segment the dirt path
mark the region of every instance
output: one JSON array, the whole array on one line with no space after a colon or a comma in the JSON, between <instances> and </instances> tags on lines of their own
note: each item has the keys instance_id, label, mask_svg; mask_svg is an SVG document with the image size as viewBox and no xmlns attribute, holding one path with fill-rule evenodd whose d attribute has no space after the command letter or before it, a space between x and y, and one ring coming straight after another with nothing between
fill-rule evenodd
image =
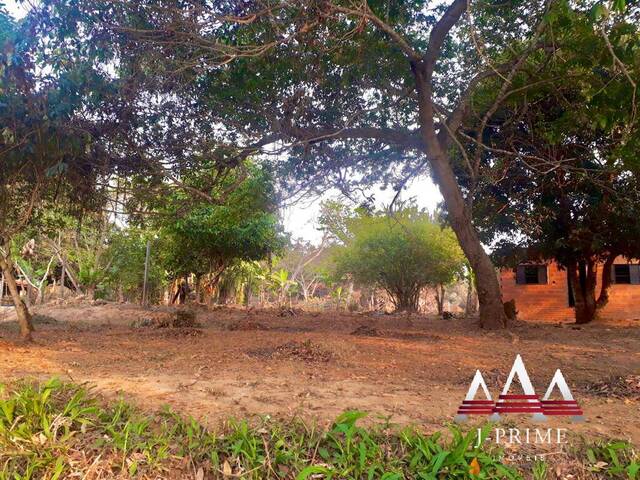
<instances>
[{"instance_id":1,"label":"dirt path","mask_svg":"<svg viewBox=\"0 0 640 480\"><path fill-rule=\"evenodd\" d=\"M476 369L481 369L493 395L498 395L516 354L521 353L538 394L542 395L556 368L561 368L588 419L582 424L570 425L571 430L589 436L607 435L640 443L640 376L640 326L635 322L581 327L518 323L508 332L482 332L468 320L447 320L419 317L322 313L279 317L276 312L227 309L197 312L202 330L133 328L132 323L169 314L166 308L152 312L121 305L40 308L39 313L47 315L37 326L37 345L26 347L17 343L17 332L13 323L0 323L0 382L25 377L46 378L52 376L93 384L106 395L122 395L144 407L157 408L163 403L212 425L227 417L260 414L287 416L298 414L327 424L345 409L360 409L390 417L397 424L414 423L430 431L451 421ZM520 424L526 424L526 418L517 418Z\"/></svg>"}]
</instances>

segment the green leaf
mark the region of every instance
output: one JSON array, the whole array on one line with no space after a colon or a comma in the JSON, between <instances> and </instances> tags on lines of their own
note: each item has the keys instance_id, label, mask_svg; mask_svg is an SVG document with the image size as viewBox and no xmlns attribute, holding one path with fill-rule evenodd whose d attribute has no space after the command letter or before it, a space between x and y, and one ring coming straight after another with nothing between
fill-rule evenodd
<instances>
[{"instance_id":1,"label":"green leaf","mask_svg":"<svg viewBox=\"0 0 640 480\"><path fill-rule=\"evenodd\" d=\"M613 3L613 10L622 13L626 10L626 1L624 0L614 0Z\"/></svg>"},{"instance_id":2,"label":"green leaf","mask_svg":"<svg viewBox=\"0 0 640 480\"><path fill-rule=\"evenodd\" d=\"M442 466L447 457L449 456L450 452L446 451L441 451L443 452L438 453L434 459L434 463L431 472L434 475L439 473Z\"/></svg>"},{"instance_id":3,"label":"green leaf","mask_svg":"<svg viewBox=\"0 0 640 480\"><path fill-rule=\"evenodd\" d=\"M329 475L331 474L331 470L325 467L321 466L309 466L304 469L300 472L296 478L296 480L305 480L314 474L322 474Z\"/></svg>"},{"instance_id":4,"label":"green leaf","mask_svg":"<svg viewBox=\"0 0 640 480\"><path fill-rule=\"evenodd\" d=\"M63 457L58 457L56 461L56 462L53 473L51 477L51 480L57 480L63 472L64 470L64 461Z\"/></svg>"},{"instance_id":5,"label":"green leaf","mask_svg":"<svg viewBox=\"0 0 640 480\"><path fill-rule=\"evenodd\" d=\"M592 20L597 21L608 16L608 10L606 6L601 3L597 3L597 4L593 6L590 13Z\"/></svg>"}]
</instances>

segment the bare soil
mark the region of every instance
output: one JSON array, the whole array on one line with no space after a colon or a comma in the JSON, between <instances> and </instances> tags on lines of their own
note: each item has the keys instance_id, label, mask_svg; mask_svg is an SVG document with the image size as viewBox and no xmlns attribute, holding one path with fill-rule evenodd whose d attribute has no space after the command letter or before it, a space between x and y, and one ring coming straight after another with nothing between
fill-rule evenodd
<instances>
[{"instance_id":1,"label":"bare soil","mask_svg":"<svg viewBox=\"0 0 640 480\"><path fill-rule=\"evenodd\" d=\"M561 368L587 418L583 424L568 424L567 419L551 419L549 426L561 425L589 437L603 436L627 439L640 446L640 322L595 323L585 326L524 322L516 322L508 331L480 331L472 319L442 319L420 316L344 313L307 313L296 310L285 316L280 310L214 309L196 308L193 325L167 327L167 320L176 316L173 308L163 307L145 310L135 305L105 304L37 307L35 345L21 345L11 311L0 312L0 381L10 381L24 377L42 379L54 376L76 382L88 382L106 397L122 396L146 409L167 404L212 426L231 416L269 415L287 417L296 414L326 425L345 409L358 409L389 417L393 423L416 425L428 431L451 422L477 368L482 371L493 396L498 396L516 354L521 353L538 394L542 396L555 370ZM513 417L522 428L527 426L527 417Z\"/></svg>"}]
</instances>

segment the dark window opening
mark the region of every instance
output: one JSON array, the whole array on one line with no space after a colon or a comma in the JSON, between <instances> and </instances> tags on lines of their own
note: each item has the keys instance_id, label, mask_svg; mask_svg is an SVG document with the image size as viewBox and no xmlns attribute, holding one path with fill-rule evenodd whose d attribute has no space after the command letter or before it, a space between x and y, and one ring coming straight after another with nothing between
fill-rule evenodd
<instances>
[{"instance_id":1,"label":"dark window opening","mask_svg":"<svg viewBox=\"0 0 640 480\"><path fill-rule=\"evenodd\" d=\"M614 282L617 284L631 284L631 270L630 265L614 265Z\"/></svg>"},{"instance_id":2,"label":"dark window opening","mask_svg":"<svg viewBox=\"0 0 640 480\"><path fill-rule=\"evenodd\" d=\"M547 284L547 265L519 265L516 270L516 284Z\"/></svg>"},{"instance_id":3,"label":"dark window opening","mask_svg":"<svg viewBox=\"0 0 640 480\"><path fill-rule=\"evenodd\" d=\"M612 276L612 282L615 284L627 284L640 285L640 264L614 264L611 272Z\"/></svg>"},{"instance_id":4,"label":"dark window opening","mask_svg":"<svg viewBox=\"0 0 640 480\"><path fill-rule=\"evenodd\" d=\"M531 266L527 265L529 266L525 266L525 283L528 284L537 284L538 282L538 267L536 266Z\"/></svg>"}]
</instances>

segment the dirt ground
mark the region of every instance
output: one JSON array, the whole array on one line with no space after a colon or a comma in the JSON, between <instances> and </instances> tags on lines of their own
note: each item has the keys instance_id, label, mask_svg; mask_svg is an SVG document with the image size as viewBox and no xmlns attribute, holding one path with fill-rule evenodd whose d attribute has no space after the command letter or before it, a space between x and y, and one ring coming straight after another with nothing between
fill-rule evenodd
<instances>
[{"instance_id":1,"label":"dirt ground","mask_svg":"<svg viewBox=\"0 0 640 480\"><path fill-rule=\"evenodd\" d=\"M393 423L414 424L429 431L451 422L477 368L482 371L493 396L498 396L516 354L521 353L538 394L542 396L556 368L561 368L586 417L584 424L570 424L566 419L549 421L549 426L561 425L589 437L605 436L630 440L640 446L640 322L595 323L584 327L517 322L509 331L483 332L470 319L442 319L419 316L370 314L284 312L236 309L196 310L201 329L156 328L157 321L176 313L167 307L144 310L137 306L110 304L98 306L87 305L38 307L36 345L21 345L9 308L0 313L0 382L26 377L43 378L54 376L77 382L89 382L108 397L121 395L144 408L157 408L164 404L213 426L225 418L266 414L285 417L297 414L325 425L346 409L359 409L390 417ZM529 420L525 417L514 417L523 428Z\"/></svg>"}]
</instances>

